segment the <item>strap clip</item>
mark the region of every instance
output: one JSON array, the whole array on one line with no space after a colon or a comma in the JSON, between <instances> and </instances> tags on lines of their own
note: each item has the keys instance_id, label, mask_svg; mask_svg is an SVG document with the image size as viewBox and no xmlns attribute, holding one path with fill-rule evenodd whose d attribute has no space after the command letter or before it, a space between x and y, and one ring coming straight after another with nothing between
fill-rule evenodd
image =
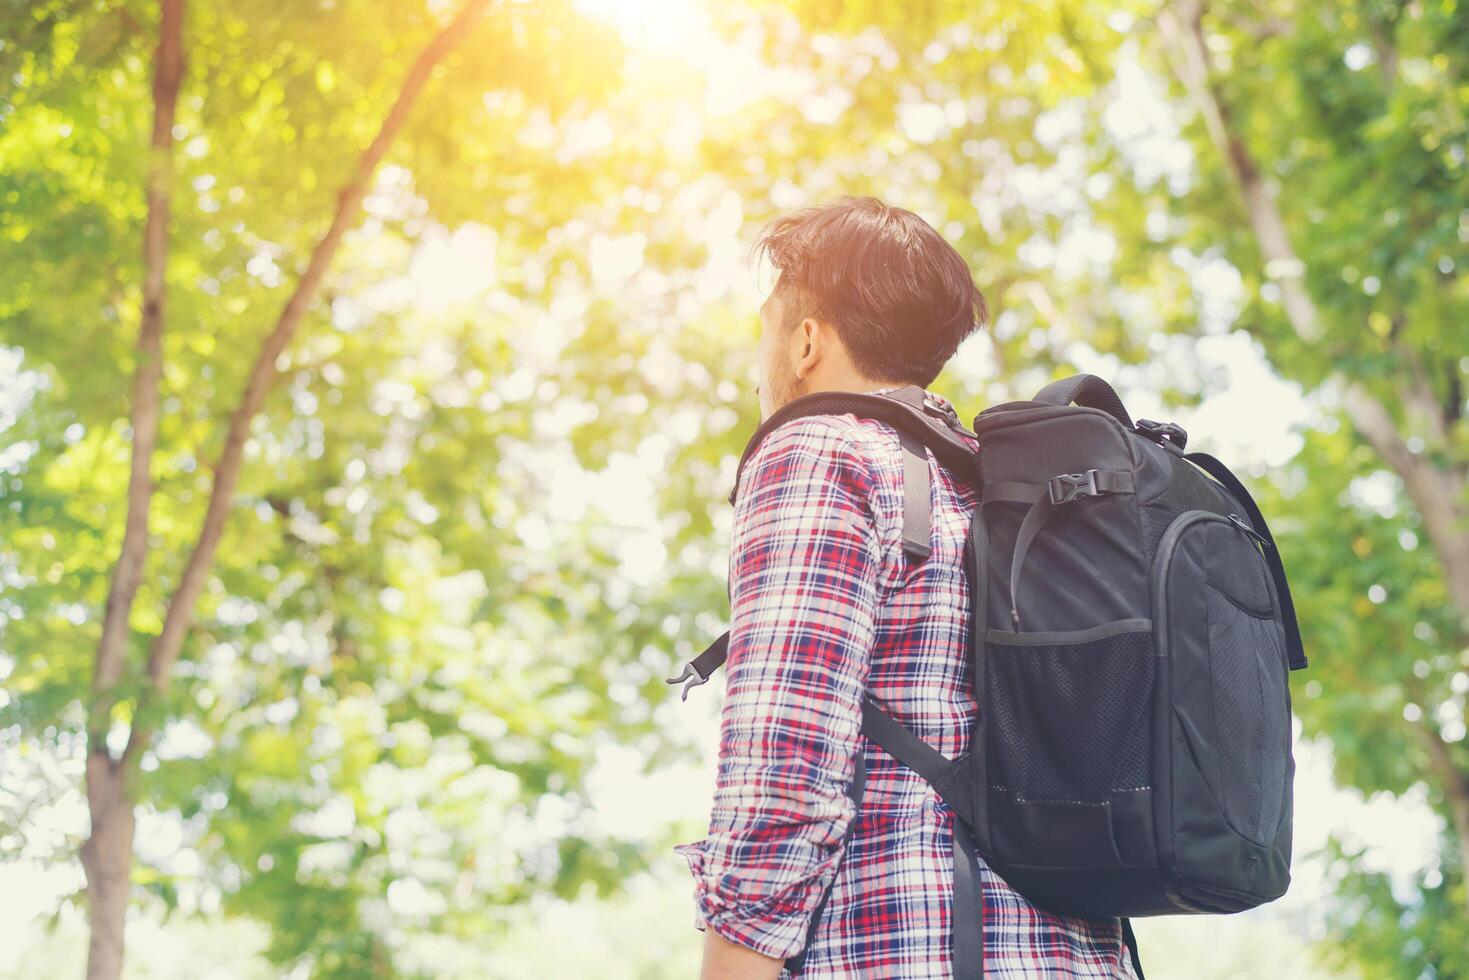
<instances>
[{"instance_id":1,"label":"strap clip","mask_svg":"<svg viewBox=\"0 0 1469 980\"><path fill-rule=\"evenodd\" d=\"M1161 422L1145 419L1138 419L1135 423L1135 429L1146 437L1158 443L1166 448L1171 448L1180 452L1185 449L1188 438L1186 431L1180 426L1171 422Z\"/></svg>"},{"instance_id":2,"label":"strap clip","mask_svg":"<svg viewBox=\"0 0 1469 980\"><path fill-rule=\"evenodd\" d=\"M933 392L924 391L924 407L930 414L962 426L956 410L950 405L946 407L938 401Z\"/></svg>"},{"instance_id":3,"label":"strap clip","mask_svg":"<svg viewBox=\"0 0 1469 980\"><path fill-rule=\"evenodd\" d=\"M687 680L688 682L683 688L681 694L681 701L686 701L688 694L693 688L706 683L711 675L706 675L699 672L692 661L684 665L683 672L677 676L666 678L664 683L673 684L678 684Z\"/></svg>"},{"instance_id":4,"label":"strap clip","mask_svg":"<svg viewBox=\"0 0 1469 980\"><path fill-rule=\"evenodd\" d=\"M1060 474L1047 480L1047 489L1050 501L1054 505L1066 503L1084 496L1096 496L1101 492L1097 484L1098 469L1090 469L1081 473Z\"/></svg>"}]
</instances>

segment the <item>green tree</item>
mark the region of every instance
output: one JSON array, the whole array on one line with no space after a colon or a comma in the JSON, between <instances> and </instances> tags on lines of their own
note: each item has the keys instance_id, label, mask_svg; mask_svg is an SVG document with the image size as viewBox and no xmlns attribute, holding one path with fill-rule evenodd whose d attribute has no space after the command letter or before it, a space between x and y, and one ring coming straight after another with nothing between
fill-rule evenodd
<instances>
[{"instance_id":1,"label":"green tree","mask_svg":"<svg viewBox=\"0 0 1469 980\"><path fill-rule=\"evenodd\" d=\"M568 6L462 4L191 4L56 3L7 7L1 32L0 265L23 272L0 300L0 337L21 350L35 390L11 434L4 491L6 735L11 744L86 745L91 832L81 849L92 925L88 975L114 978L122 968L124 915L135 883L174 905L183 874L164 860L134 866L135 814L171 813L183 821L227 909L269 921L278 963L310 962L319 975L390 975L406 929L473 937L485 930L487 910L530 889L612 881L617 846L597 847L571 833L546 867L514 868L495 836L579 779L595 747L588 733L643 731L648 721L620 716L600 657L647 642L664 612L602 605L575 584L606 578L616 541L579 539L561 563L535 553L514 530L546 490L509 457L538 436L532 392L505 390L518 361L512 328L522 306L492 312L449 304L430 317L393 303L355 304L440 227L472 224L489 238L488 271L525 304L543 304L586 267L555 234L646 163L617 147L581 146L567 136L617 95L618 46ZM467 660L470 652L493 654L488 673ZM485 805L507 826L484 825Z\"/></svg>"},{"instance_id":2,"label":"green tree","mask_svg":"<svg viewBox=\"0 0 1469 980\"><path fill-rule=\"evenodd\" d=\"M725 593L713 550L733 462L756 418L739 385L751 368L753 310L700 302L698 270L741 231L798 202L868 191L923 212L969 257L998 315L983 350L994 369L949 372L936 384L964 408L1024 394L1080 361L1185 404L1208 382L1170 367L1198 336L1242 328L1332 416L1270 488L1315 667L1295 694L1308 733L1331 741L1342 783L1395 793L1425 782L1446 824L1441 871L1406 899L1341 848L1337 948L1378 976L1466 973L1465 547L1464 301L1464 14L1451 4L1022 4L766 2L710 7L731 37L756 37L768 62L811 82L804 95L765 98L705 131L674 114L694 83L647 54L627 60L608 29L566 3L480 5L52 2L5 7L0 32L0 268L0 340L21 352L30 393L0 457L0 639L8 672L0 722L5 748L87 746L93 975L116 976L127 896L192 910L202 898L270 924L272 960L342 977L436 971L407 940L415 935L483 944L530 895L613 891L650 853L591 830L582 783L599 743L647 741L669 661L716 634ZM596 505L576 520L548 513L562 473L588 479L624 454L671 475L656 491L662 541L629 540ZM403 294L403 273L454 228L484 254L493 300ZM176 815L200 868L145 851L132 821ZM594 254L613 238L633 248L657 289L626 289ZM1203 270L1238 282L1239 308L1209 309ZM1137 84L1154 87L1165 119L1138 120ZM659 571L629 576L627 554L642 548ZM530 842L537 822L562 827L550 846ZM534 352L549 327L565 335L549 357Z\"/></svg>"}]
</instances>

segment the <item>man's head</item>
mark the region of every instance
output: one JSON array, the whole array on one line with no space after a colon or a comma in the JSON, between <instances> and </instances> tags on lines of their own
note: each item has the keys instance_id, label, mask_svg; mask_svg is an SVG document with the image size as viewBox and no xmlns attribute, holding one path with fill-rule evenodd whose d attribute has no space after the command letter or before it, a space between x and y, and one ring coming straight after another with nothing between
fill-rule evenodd
<instances>
[{"instance_id":1,"label":"man's head","mask_svg":"<svg viewBox=\"0 0 1469 980\"><path fill-rule=\"evenodd\" d=\"M989 317L986 303L961 255L916 214L869 197L846 197L774 221L755 246L780 274L760 312L762 327L759 349L761 421L791 399L820 390L861 391L903 384L930 385L960 344Z\"/></svg>"}]
</instances>

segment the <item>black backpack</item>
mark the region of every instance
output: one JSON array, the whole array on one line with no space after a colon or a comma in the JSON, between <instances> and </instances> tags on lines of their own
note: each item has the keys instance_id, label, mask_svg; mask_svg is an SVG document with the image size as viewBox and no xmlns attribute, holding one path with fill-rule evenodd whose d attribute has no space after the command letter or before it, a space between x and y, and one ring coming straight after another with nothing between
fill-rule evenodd
<instances>
[{"instance_id":1,"label":"black backpack","mask_svg":"<svg viewBox=\"0 0 1469 980\"><path fill-rule=\"evenodd\" d=\"M1112 387L1093 375L1078 375L1046 385L1033 399L992 405L973 420L978 454L958 435L963 426L915 385L880 394L819 393L794 399L760 426L743 453L740 471L768 432L798 416L849 413L896 427L905 450L904 550L919 560L927 556L931 500L926 449L980 494L965 552L972 607L969 645L979 714L969 752L947 759L891 717L870 695L863 701L863 733L925 778L955 812L954 976L982 977L983 936L958 924L982 922L976 850L1007 883L1038 908L1065 915L1120 918L1136 972L1142 974L1129 917L1239 912L1281 897L1290 883L1293 763L1289 671L1307 666L1283 566L1263 517L1242 483L1217 458L1185 451L1187 435L1178 425L1131 419ZM702 684L726 658L727 632L667 683ZM860 750L849 794L860 805L865 773ZM813 914L805 950L786 965L800 968L827 902Z\"/></svg>"}]
</instances>

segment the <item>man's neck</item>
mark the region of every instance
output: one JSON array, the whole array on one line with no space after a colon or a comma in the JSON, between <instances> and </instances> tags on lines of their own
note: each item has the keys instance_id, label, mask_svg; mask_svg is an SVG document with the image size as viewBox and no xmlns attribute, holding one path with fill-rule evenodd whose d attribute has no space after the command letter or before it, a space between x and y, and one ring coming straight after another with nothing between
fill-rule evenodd
<instances>
[{"instance_id":1,"label":"man's neck","mask_svg":"<svg viewBox=\"0 0 1469 980\"><path fill-rule=\"evenodd\" d=\"M909 387L918 387L926 398L929 394L926 388L908 383L889 383L884 385L867 387L856 389L857 393L868 394L887 394L902 388Z\"/></svg>"}]
</instances>

